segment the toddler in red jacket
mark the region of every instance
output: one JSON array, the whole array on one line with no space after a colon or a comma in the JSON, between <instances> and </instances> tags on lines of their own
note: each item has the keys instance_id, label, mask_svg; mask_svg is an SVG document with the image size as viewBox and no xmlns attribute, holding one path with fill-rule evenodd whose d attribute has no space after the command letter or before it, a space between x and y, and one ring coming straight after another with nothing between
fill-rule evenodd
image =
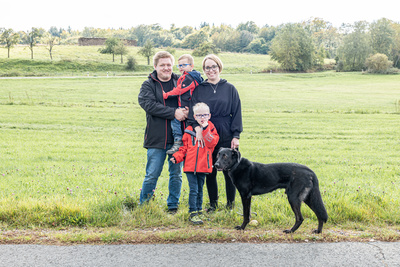
<instances>
[{"instance_id":1,"label":"toddler in red jacket","mask_svg":"<svg viewBox=\"0 0 400 267\"><path fill-rule=\"evenodd\" d=\"M200 147L196 142L196 134L191 126L188 126L185 130L182 140L183 144L176 153L174 153L170 160L174 163L178 163L184 161L184 165L183 170L186 174L189 185L189 220L194 224L203 224L201 217L202 213L203 193L203 187L206 175L206 174L211 173L213 168L212 155L213 151L219 140L219 136L213 124L209 119L211 118L210 110L207 104L201 102L196 104L193 108L194 118L203 129L204 147Z\"/></svg>"}]
</instances>

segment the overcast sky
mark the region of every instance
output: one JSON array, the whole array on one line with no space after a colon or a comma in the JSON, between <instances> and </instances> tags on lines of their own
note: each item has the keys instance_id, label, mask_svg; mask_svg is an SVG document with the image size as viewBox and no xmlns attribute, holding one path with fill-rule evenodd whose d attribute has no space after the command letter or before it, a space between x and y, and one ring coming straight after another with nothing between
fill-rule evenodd
<instances>
[{"instance_id":1,"label":"overcast sky","mask_svg":"<svg viewBox=\"0 0 400 267\"><path fill-rule=\"evenodd\" d=\"M352 23L362 20L372 22L384 17L400 23L399 6L398 0L332 0L328 1L312 0L293 1L289 0L258 0L254 1L236 0L171 1L149 0L133 0L129 1L115 0L108 1L76 0L61 1L47 0L18 0L16 1L3 1L0 5L0 28L11 28L16 31L23 30L28 30L32 27L41 27L47 30L52 26L66 28L70 27L74 30L83 30L84 27L106 28L129 28L144 24L148 25L157 23L168 30L173 23L178 27L186 26L199 27L202 22L217 26L225 24L235 27L241 22L253 21L260 27L265 25L276 26L284 23L305 21L313 17L321 18L337 27L344 23Z\"/></svg>"}]
</instances>

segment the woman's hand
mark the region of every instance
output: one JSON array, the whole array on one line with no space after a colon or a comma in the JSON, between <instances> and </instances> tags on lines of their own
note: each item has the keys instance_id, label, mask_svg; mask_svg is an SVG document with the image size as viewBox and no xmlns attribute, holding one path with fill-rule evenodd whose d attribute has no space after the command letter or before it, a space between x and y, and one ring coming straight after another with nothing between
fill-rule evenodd
<instances>
[{"instance_id":1,"label":"woman's hand","mask_svg":"<svg viewBox=\"0 0 400 267\"><path fill-rule=\"evenodd\" d=\"M204 140L202 132L203 132L202 128L200 126L196 126L195 128L196 136L196 142L197 142L199 147L204 147L205 143L204 145Z\"/></svg>"},{"instance_id":2,"label":"woman's hand","mask_svg":"<svg viewBox=\"0 0 400 267\"><path fill-rule=\"evenodd\" d=\"M237 149L239 146L239 139L237 138L233 138L231 142L231 148L233 149Z\"/></svg>"}]
</instances>

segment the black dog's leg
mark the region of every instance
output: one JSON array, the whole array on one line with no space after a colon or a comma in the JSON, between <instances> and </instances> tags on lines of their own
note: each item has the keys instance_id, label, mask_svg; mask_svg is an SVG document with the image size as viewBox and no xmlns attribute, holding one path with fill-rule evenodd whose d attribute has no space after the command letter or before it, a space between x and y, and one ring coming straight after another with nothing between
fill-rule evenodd
<instances>
[{"instance_id":1,"label":"black dog's leg","mask_svg":"<svg viewBox=\"0 0 400 267\"><path fill-rule=\"evenodd\" d=\"M318 225L318 229L317 229L312 232L318 234L322 233L322 230L324 222L322 220L318 219L319 224Z\"/></svg>"},{"instance_id":2,"label":"black dog's leg","mask_svg":"<svg viewBox=\"0 0 400 267\"><path fill-rule=\"evenodd\" d=\"M318 234L322 233L323 226L324 222L326 222L328 218L328 216L325 208L323 204L322 199L318 191L317 194L311 196L305 200L305 203L313 210L316 215L318 219L318 229L316 229L312 232ZM314 197L314 198L311 197L315 196Z\"/></svg>"},{"instance_id":3,"label":"black dog's leg","mask_svg":"<svg viewBox=\"0 0 400 267\"><path fill-rule=\"evenodd\" d=\"M243 221L242 225L236 226L235 229L240 230L244 230L247 225L250 221L250 217L251 201L251 196L243 195L241 194L242 203L243 207Z\"/></svg>"},{"instance_id":4,"label":"black dog's leg","mask_svg":"<svg viewBox=\"0 0 400 267\"><path fill-rule=\"evenodd\" d=\"M301 211L301 201L296 197L291 198L291 197L288 196L289 202L293 211L295 214L295 221L296 219L294 226L289 230L290 229L282 231L285 233L292 233L296 231L300 226L304 220Z\"/></svg>"}]
</instances>

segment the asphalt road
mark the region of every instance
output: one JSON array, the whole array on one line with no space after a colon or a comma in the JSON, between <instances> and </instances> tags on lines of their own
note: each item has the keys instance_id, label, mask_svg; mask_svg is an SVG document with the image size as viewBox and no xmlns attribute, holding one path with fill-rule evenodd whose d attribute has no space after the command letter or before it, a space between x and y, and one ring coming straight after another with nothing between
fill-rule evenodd
<instances>
[{"instance_id":1,"label":"asphalt road","mask_svg":"<svg viewBox=\"0 0 400 267\"><path fill-rule=\"evenodd\" d=\"M366 243L354 242L343 242L339 243L277 243L255 244L234 243L224 244L180 244L132 245L88 245L66 246L24 245L0 245L0 266L33 266L37 267L46 266L111 266L115 267L124 266L214 266L297 266L400 266L400 242L370 242Z\"/></svg>"}]
</instances>

